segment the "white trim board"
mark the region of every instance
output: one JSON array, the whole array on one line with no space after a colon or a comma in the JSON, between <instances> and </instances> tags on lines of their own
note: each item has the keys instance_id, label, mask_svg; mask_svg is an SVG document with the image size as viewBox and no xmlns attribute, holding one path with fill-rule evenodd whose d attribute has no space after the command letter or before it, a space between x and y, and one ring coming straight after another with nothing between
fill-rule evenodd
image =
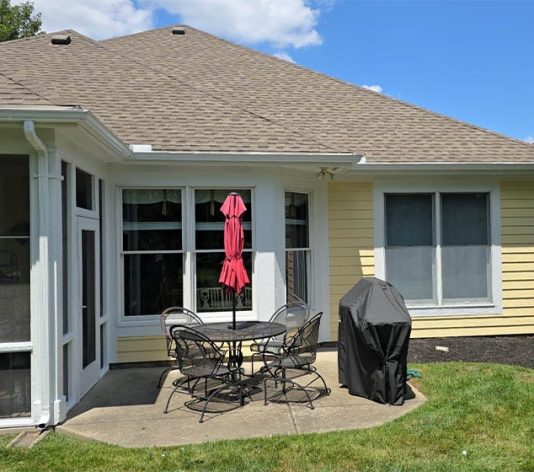
<instances>
[{"instance_id":1,"label":"white trim board","mask_svg":"<svg viewBox=\"0 0 534 472\"><path fill-rule=\"evenodd\" d=\"M378 278L385 279L385 232L384 193L427 193L482 192L489 193L490 197L491 270L491 302L477 303L414 306L408 306L411 316L478 315L502 315L502 271L501 238L500 191L500 185L498 181L490 180L486 182L480 180L469 182L456 182L444 180L438 181L428 181L424 183L411 182L395 183L382 182L374 184L373 189L375 257L375 273Z\"/></svg>"}]
</instances>

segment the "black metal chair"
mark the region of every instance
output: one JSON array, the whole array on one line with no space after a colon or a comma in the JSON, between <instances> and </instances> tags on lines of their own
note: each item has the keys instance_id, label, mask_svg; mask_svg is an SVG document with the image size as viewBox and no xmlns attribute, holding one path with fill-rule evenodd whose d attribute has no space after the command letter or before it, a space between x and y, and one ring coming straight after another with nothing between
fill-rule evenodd
<instances>
[{"instance_id":1,"label":"black metal chair","mask_svg":"<svg viewBox=\"0 0 534 472\"><path fill-rule=\"evenodd\" d=\"M278 353L271 352L269 361L266 360L266 367L272 376L264 379L264 404L269 403L267 386L268 382L273 382L276 389L279 382L282 386L282 390L275 395L270 401L274 401L282 395L287 398L287 393L293 389L303 392L311 409L314 408L310 391L310 386L319 379L323 383L326 396L331 392L324 379L319 373L314 365L317 355L319 330L322 312L313 317L302 326L293 337L288 338ZM312 380L305 384L295 381L309 375L313 376ZM288 378L287 371L291 371L295 374Z\"/></svg>"},{"instance_id":2,"label":"black metal chair","mask_svg":"<svg viewBox=\"0 0 534 472\"><path fill-rule=\"evenodd\" d=\"M210 401L226 389L234 387L238 398L235 409L243 404L242 399L243 390L238 369L232 370L224 363L225 353L216 344L193 327L177 325L170 329L174 342L178 367L184 378L176 382L175 386L168 399L164 412L167 415L172 397L180 388L183 384L193 382L192 386L189 391L193 399L184 404L193 410L192 405L205 401L199 422L203 423L205 413L209 411L208 406ZM203 395L197 395L194 390L200 380L204 380ZM208 380L213 380L217 382L215 387L208 388Z\"/></svg>"},{"instance_id":3,"label":"black metal chair","mask_svg":"<svg viewBox=\"0 0 534 472\"><path fill-rule=\"evenodd\" d=\"M304 303L289 303L278 308L268 321L279 323L285 325L287 329L285 333L263 341L255 342L250 345L250 350L252 351L251 360L251 365L252 373L254 373L254 359L259 357L263 360L268 351L279 352L285 341L291 339L296 333L306 322L310 314L309 307ZM265 366L261 368L264 370Z\"/></svg>"},{"instance_id":4,"label":"black metal chair","mask_svg":"<svg viewBox=\"0 0 534 472\"><path fill-rule=\"evenodd\" d=\"M182 307L169 307L162 312L160 316L160 325L163 333L166 339L166 348L168 357L176 363L176 351L173 338L170 332L170 328L177 325L184 326L199 326L203 324L203 321L192 311ZM170 371L178 369L177 363L164 369L160 376L157 386L157 388L161 388L165 375L169 373Z\"/></svg>"}]
</instances>

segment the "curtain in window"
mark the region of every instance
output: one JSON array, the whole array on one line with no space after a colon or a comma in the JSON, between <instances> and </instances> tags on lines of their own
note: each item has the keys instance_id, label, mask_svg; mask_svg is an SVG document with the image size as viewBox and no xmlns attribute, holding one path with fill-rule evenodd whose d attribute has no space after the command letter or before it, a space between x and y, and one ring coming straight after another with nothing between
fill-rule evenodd
<instances>
[{"instance_id":1,"label":"curtain in window","mask_svg":"<svg viewBox=\"0 0 534 472\"><path fill-rule=\"evenodd\" d=\"M489 242L488 211L488 194L482 193L441 194L442 244L442 277L443 297L444 301L471 300L475 301L488 299L490 248Z\"/></svg>"},{"instance_id":2,"label":"curtain in window","mask_svg":"<svg viewBox=\"0 0 534 472\"><path fill-rule=\"evenodd\" d=\"M123 192L123 203L126 204L142 205L160 203L166 202L181 203L181 190L169 189L170 190L160 189L125 189Z\"/></svg>"},{"instance_id":3,"label":"curtain in window","mask_svg":"<svg viewBox=\"0 0 534 472\"><path fill-rule=\"evenodd\" d=\"M406 300L419 303L435 301L434 280L434 269L435 253L433 227L433 194L407 194L397 195L391 194L385 196L386 228L386 279L397 288Z\"/></svg>"}]
</instances>

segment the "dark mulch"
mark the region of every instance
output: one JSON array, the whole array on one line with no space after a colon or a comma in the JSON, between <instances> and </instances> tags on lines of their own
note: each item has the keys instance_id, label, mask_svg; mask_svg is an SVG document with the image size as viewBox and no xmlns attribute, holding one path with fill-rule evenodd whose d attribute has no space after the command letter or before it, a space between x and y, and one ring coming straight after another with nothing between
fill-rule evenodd
<instances>
[{"instance_id":1,"label":"dark mulch","mask_svg":"<svg viewBox=\"0 0 534 472\"><path fill-rule=\"evenodd\" d=\"M410 340L409 357L409 362L417 363L457 361L498 363L522 366L534 369L534 335L519 335L517 336L475 337L458 337L415 339ZM449 352L436 351L436 346L449 347Z\"/></svg>"}]
</instances>

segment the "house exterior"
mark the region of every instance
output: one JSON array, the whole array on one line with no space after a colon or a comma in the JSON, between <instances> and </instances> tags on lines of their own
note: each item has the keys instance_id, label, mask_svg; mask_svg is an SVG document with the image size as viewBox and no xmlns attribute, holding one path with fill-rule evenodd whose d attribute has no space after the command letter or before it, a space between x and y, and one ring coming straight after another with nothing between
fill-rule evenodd
<instances>
[{"instance_id":1,"label":"house exterior","mask_svg":"<svg viewBox=\"0 0 534 472\"><path fill-rule=\"evenodd\" d=\"M375 275L394 283L404 295L413 318L413 337L491 335L534 333L534 146L372 92L230 43L189 27L174 27L98 42L71 31L0 43L0 426L49 425L61 422L70 408L105 374L110 364L162 360L166 357L157 314L166 306L181 305L197 311L206 321L230 319L230 305L217 283L223 248L220 203L229 191L238 191L247 203L245 261L253 280L238 301L239 319L265 320L287 300L302 299L325 314L320 336L322 341L336 341L338 300L360 277Z\"/></svg>"}]
</instances>

